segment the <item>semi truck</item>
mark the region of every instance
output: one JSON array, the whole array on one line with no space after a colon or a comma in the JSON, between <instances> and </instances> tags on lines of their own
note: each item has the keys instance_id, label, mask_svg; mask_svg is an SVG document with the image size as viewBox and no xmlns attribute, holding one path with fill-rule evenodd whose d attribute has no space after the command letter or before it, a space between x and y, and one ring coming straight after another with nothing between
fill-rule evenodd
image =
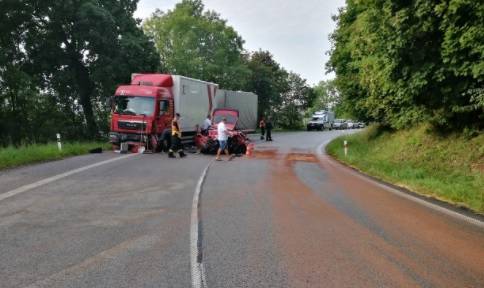
<instances>
[{"instance_id":1,"label":"semi truck","mask_svg":"<svg viewBox=\"0 0 484 288\"><path fill-rule=\"evenodd\" d=\"M176 112L181 114L182 142L192 142L197 133L197 127L201 126L207 115L211 115L216 108L224 108L217 105L229 105L235 101L227 101L222 95L226 93L220 93L218 84L190 78L178 75L160 74L132 74L130 85L121 85L116 90L114 96L110 98L109 104L111 108L110 141L117 150L124 142L130 150L136 150L141 146L152 151L158 151L170 145L171 122ZM257 113L257 106L249 113ZM215 95L219 95L218 100Z\"/></svg>"}]
</instances>

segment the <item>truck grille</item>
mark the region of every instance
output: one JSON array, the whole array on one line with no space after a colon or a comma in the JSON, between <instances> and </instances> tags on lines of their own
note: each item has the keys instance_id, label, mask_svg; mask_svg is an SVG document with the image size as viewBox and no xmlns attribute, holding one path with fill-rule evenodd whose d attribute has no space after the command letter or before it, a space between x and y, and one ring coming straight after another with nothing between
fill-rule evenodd
<instances>
[{"instance_id":1,"label":"truck grille","mask_svg":"<svg viewBox=\"0 0 484 288\"><path fill-rule=\"evenodd\" d=\"M120 129L133 130L143 130L146 128L146 124L145 123L137 122L130 122L120 121L118 122L118 126Z\"/></svg>"}]
</instances>

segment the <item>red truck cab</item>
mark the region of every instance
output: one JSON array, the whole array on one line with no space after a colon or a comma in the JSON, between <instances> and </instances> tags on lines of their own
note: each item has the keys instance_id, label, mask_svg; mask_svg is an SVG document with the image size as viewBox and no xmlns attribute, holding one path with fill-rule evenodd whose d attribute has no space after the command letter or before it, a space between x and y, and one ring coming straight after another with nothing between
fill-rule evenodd
<instances>
[{"instance_id":1,"label":"red truck cab","mask_svg":"<svg viewBox=\"0 0 484 288\"><path fill-rule=\"evenodd\" d=\"M172 88L173 84L173 80L171 75L157 74L139 74L132 77L131 85L124 85L117 88L111 103L112 112L110 132L110 141L115 147L120 145L121 142L127 142L129 146L134 146L145 145L152 149L157 149L162 138L163 133L171 129L171 124L174 114L174 104Z\"/></svg>"}]
</instances>

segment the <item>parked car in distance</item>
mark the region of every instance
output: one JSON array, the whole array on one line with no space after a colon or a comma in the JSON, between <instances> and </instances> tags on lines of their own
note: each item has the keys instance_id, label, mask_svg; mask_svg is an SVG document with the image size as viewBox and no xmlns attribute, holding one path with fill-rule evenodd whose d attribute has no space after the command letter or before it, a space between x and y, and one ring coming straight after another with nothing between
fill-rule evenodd
<instances>
[{"instance_id":1,"label":"parked car in distance","mask_svg":"<svg viewBox=\"0 0 484 288\"><path fill-rule=\"evenodd\" d=\"M347 129L353 129L357 128L356 123L356 122L351 121L353 120L347 120L346 122L347 126Z\"/></svg>"},{"instance_id":2,"label":"parked car in distance","mask_svg":"<svg viewBox=\"0 0 484 288\"><path fill-rule=\"evenodd\" d=\"M333 124L333 129L347 129L347 127L348 127L346 122L344 121L346 120L340 119L335 119L334 123Z\"/></svg>"},{"instance_id":3,"label":"parked car in distance","mask_svg":"<svg viewBox=\"0 0 484 288\"><path fill-rule=\"evenodd\" d=\"M357 128L365 128L365 126L366 126L364 122L358 122L357 124Z\"/></svg>"}]
</instances>

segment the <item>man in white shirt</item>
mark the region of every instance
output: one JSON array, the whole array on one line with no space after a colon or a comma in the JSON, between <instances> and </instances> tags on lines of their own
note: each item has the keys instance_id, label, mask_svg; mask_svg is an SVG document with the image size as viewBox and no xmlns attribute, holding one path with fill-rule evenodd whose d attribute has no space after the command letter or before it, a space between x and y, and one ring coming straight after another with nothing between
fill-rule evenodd
<instances>
[{"instance_id":1,"label":"man in white shirt","mask_svg":"<svg viewBox=\"0 0 484 288\"><path fill-rule=\"evenodd\" d=\"M211 117L210 115L207 115L207 118L204 120L201 131L202 135L208 135L208 131L210 128L212 124Z\"/></svg>"},{"instance_id":2,"label":"man in white shirt","mask_svg":"<svg viewBox=\"0 0 484 288\"><path fill-rule=\"evenodd\" d=\"M219 143L219 148L217 152L216 160L218 161L222 161L221 156L223 150L225 154L229 156L229 160L233 159L234 158L230 156L227 145L228 137L228 131L225 124L226 124L226 118L224 117L217 127L217 139Z\"/></svg>"}]
</instances>

